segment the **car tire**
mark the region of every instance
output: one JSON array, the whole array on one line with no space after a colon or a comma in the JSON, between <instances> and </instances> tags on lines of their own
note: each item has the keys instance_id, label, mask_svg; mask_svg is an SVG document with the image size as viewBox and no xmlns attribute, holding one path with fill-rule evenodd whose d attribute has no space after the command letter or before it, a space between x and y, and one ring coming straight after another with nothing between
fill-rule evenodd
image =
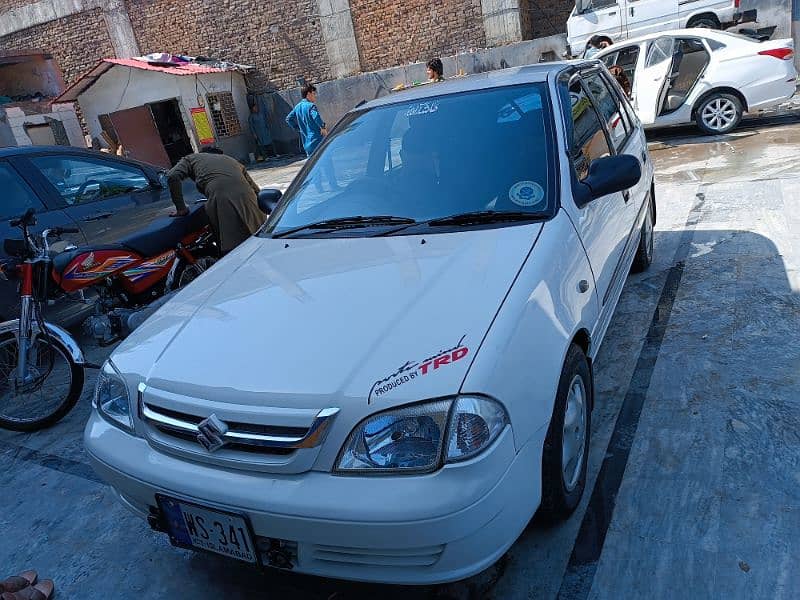
<instances>
[{"instance_id":1,"label":"car tire","mask_svg":"<svg viewBox=\"0 0 800 600\"><path fill-rule=\"evenodd\" d=\"M591 410L593 403L593 383L587 357L579 346L571 344L566 356L559 383L553 413L544 446L542 469L542 498L540 513L544 520L551 522L562 521L571 515L577 507L585 491L591 426Z\"/></svg>"},{"instance_id":2,"label":"car tire","mask_svg":"<svg viewBox=\"0 0 800 600\"><path fill-rule=\"evenodd\" d=\"M646 211L645 219L641 230L639 244L637 250L631 269L632 273L639 273L648 269L652 263L654 244L654 207L655 199L654 196L648 204Z\"/></svg>"},{"instance_id":3,"label":"car tire","mask_svg":"<svg viewBox=\"0 0 800 600\"><path fill-rule=\"evenodd\" d=\"M708 15L706 16L702 16L692 21L690 25L687 26L690 28L701 28L717 30L721 30L721 25L718 19L713 16Z\"/></svg>"},{"instance_id":4,"label":"car tire","mask_svg":"<svg viewBox=\"0 0 800 600\"><path fill-rule=\"evenodd\" d=\"M743 108L741 100L732 94L718 92L710 95L701 102L696 111L695 118L698 127L705 133L709 135L720 135L729 133L735 129L741 121L743 114Z\"/></svg>"}]
</instances>

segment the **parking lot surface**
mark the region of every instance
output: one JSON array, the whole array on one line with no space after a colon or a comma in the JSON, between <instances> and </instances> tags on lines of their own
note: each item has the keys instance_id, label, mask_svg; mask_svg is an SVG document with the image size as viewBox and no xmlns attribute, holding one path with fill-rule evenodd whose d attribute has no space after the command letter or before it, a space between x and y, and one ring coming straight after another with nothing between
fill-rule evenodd
<instances>
[{"instance_id":1,"label":"parking lot surface","mask_svg":"<svg viewBox=\"0 0 800 600\"><path fill-rule=\"evenodd\" d=\"M82 430L89 411L93 375L77 408L58 426L32 435L0 431L0 576L31 567L55 581L60 598L497 598L795 598L800 587L800 495L800 261L800 127L792 117L776 117L770 121L752 121L734 135L703 139L690 130L654 134L650 149L657 168L657 219L654 263L648 272L630 277L595 366L596 401L587 493L577 512L563 525L548 528L536 518L497 566L468 581L434 589L360 585L272 571L263 573L223 558L179 550L126 511L90 469L82 447ZM253 172L259 185L286 187L301 162ZM100 363L111 350L92 347L84 340L90 359Z\"/></svg>"}]
</instances>

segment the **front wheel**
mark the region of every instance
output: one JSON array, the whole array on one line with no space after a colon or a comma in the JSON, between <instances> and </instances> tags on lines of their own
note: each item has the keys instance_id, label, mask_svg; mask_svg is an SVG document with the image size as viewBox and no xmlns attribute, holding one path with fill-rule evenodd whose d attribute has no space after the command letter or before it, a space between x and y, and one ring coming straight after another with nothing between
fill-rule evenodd
<instances>
[{"instance_id":1,"label":"front wheel","mask_svg":"<svg viewBox=\"0 0 800 600\"><path fill-rule=\"evenodd\" d=\"M553 414L545 441L542 468L542 497L541 512L545 519L553 522L566 519L577 507L585 490L588 457L589 451L593 386L588 360L579 346L572 344L569 349L563 367L558 387Z\"/></svg>"},{"instance_id":2,"label":"front wheel","mask_svg":"<svg viewBox=\"0 0 800 600\"><path fill-rule=\"evenodd\" d=\"M652 263L654 246L654 212L653 208L655 200L648 201L645 218L640 235L640 239L636 254L631 269L632 273L639 273L648 269Z\"/></svg>"},{"instance_id":3,"label":"front wheel","mask_svg":"<svg viewBox=\"0 0 800 600\"><path fill-rule=\"evenodd\" d=\"M177 267L171 290L177 290L189 284L217 262L216 258L209 256L198 258L194 264L183 263Z\"/></svg>"},{"instance_id":4,"label":"front wheel","mask_svg":"<svg viewBox=\"0 0 800 600\"><path fill-rule=\"evenodd\" d=\"M743 109L742 102L735 95L724 93L715 93L703 100L697 109L695 119L698 126L703 132L709 135L718 135L730 133L739 125L743 116Z\"/></svg>"},{"instance_id":5,"label":"front wheel","mask_svg":"<svg viewBox=\"0 0 800 600\"><path fill-rule=\"evenodd\" d=\"M49 427L64 417L75 405L83 389L84 379L83 368L74 362L68 350L57 340L40 333L32 344L28 354L28 377L26 382L20 381L17 370L18 348L17 339L12 333L0 339L0 428L29 432Z\"/></svg>"}]
</instances>

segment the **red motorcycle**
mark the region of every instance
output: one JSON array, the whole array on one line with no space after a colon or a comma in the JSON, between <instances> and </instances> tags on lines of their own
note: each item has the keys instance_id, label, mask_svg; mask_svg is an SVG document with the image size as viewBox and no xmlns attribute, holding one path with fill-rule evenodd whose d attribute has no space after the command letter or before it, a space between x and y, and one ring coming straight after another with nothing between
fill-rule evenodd
<instances>
[{"instance_id":1,"label":"red motorcycle","mask_svg":"<svg viewBox=\"0 0 800 600\"><path fill-rule=\"evenodd\" d=\"M85 329L103 346L124 337L167 300L165 296L187 284L216 262L219 256L219 248L202 206L197 206L186 217L159 222L126 238L115 244L71 249L56 255L53 259L52 278L56 285L55 294L77 295L85 302L85 290L97 292L95 313L84 322Z\"/></svg>"}]
</instances>

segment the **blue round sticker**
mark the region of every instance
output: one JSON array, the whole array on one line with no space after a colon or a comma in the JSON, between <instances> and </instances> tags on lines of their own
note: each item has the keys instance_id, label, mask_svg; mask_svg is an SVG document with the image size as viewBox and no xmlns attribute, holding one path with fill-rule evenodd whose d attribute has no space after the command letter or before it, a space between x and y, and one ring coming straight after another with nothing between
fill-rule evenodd
<instances>
[{"instance_id":1,"label":"blue round sticker","mask_svg":"<svg viewBox=\"0 0 800 600\"><path fill-rule=\"evenodd\" d=\"M509 197L512 202L523 207L533 207L542 204L544 199L544 191L541 185L535 182L529 181L521 181L512 186L509 192Z\"/></svg>"}]
</instances>

